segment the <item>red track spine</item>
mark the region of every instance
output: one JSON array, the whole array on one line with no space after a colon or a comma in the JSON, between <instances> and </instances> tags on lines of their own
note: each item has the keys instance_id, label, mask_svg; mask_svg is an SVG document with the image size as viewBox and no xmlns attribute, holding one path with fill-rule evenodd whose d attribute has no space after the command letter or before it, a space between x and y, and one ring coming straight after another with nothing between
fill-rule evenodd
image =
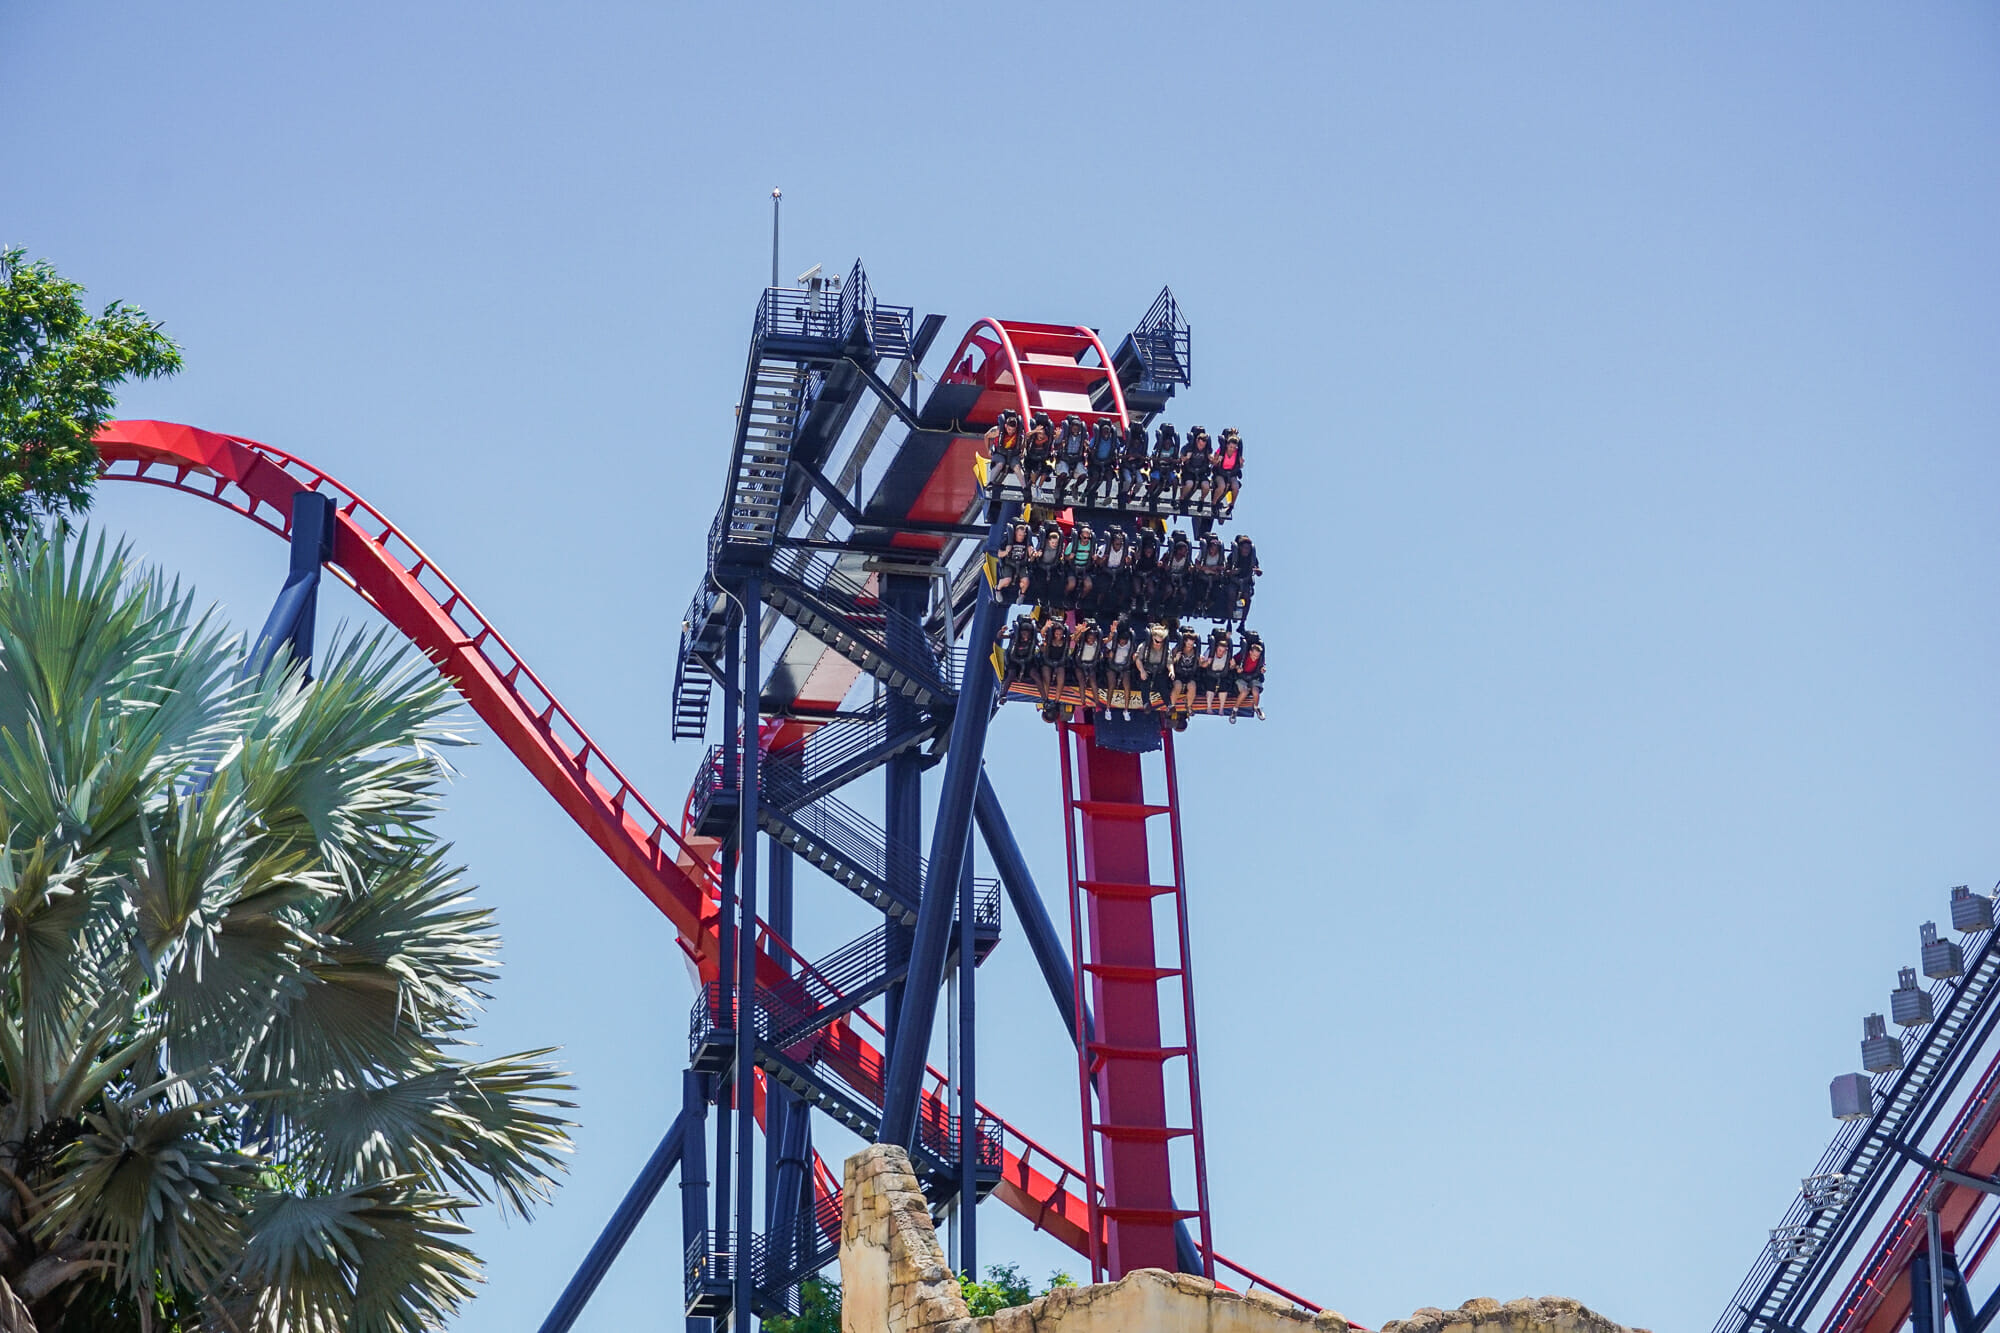
<instances>
[{"instance_id":1,"label":"red track spine","mask_svg":"<svg viewBox=\"0 0 2000 1333\"><path fill-rule=\"evenodd\" d=\"M1147 804L1141 755L1099 747L1090 724L1059 724L1070 875L1072 934L1080 1000L1087 991L1094 1030L1078 1043L1086 1172L1093 1180L1102 1167L1102 1202L1095 1187L1085 1190L1092 1207L1093 1278L1116 1278L1140 1267L1177 1268L1176 1225L1185 1217L1199 1220L1205 1252L1211 1242L1194 1046L1184 885L1181 881L1176 804ZM1174 882L1154 883L1148 845L1150 820L1167 815L1176 850ZM1171 1143L1184 1137L1193 1139L1196 1208L1175 1206ZM1178 1059L1186 1072L1189 1124L1172 1124L1167 1095L1167 1066ZM1156 935L1156 901L1172 898L1177 958L1163 966ZM1179 1044L1167 1043L1160 983L1173 982L1182 989L1182 1031Z\"/></svg>"}]
</instances>

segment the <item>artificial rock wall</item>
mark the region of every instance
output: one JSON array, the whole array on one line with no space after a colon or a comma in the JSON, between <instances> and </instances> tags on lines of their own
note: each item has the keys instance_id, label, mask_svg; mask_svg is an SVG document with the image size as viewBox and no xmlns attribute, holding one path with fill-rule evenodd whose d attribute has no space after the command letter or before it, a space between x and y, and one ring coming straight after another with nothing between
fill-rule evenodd
<instances>
[{"instance_id":1,"label":"artificial rock wall","mask_svg":"<svg viewBox=\"0 0 2000 1333\"><path fill-rule=\"evenodd\" d=\"M845 1162L841 1267L843 1333L1349 1333L1350 1322L1332 1310L1316 1316L1270 1297L1221 1290L1205 1279L1151 1269L1137 1270L1116 1283L1057 1289L1027 1305L978 1318L971 1318L936 1234L906 1154L900 1148L876 1144ZM1470 1301L1455 1311L1420 1309L1409 1320L1389 1322L1380 1333L1634 1333L1570 1300L1553 1297L1505 1303L1485 1299Z\"/></svg>"}]
</instances>

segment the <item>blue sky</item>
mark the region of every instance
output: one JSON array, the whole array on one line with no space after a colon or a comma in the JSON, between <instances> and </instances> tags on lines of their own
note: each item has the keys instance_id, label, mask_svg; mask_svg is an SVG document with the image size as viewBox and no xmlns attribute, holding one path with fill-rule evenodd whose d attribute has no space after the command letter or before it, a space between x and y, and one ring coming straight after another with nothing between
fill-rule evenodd
<instances>
[{"instance_id":1,"label":"blue sky","mask_svg":"<svg viewBox=\"0 0 2000 1333\"><path fill-rule=\"evenodd\" d=\"M1222 1250L1369 1324L1477 1295L1571 1294L1632 1325L1697 1330L1711 1322L1832 1129L1824 1094L1952 884L2000 879L1992 600L2000 348L2000 11L1978 4L1113 6L57 5L18 0L0 10L0 236L161 317L188 350L184 376L130 393L125 410L260 437L331 469L425 545L663 809L679 802L697 755L667 739L671 659L718 479L752 306L768 269L768 189L786 190L785 273L864 258L883 298L948 314L950 339L981 314L1127 329L1167 281L1194 321L1196 382L1174 419L1243 429L1253 469L1238 520L1260 543L1273 678L1267 725L1197 729L1183 748L1215 1217ZM495 1051L559 1044L579 1083L577 1156L562 1195L530 1225L480 1219L491 1283L460 1326L483 1333L538 1321L671 1114L691 992L666 925L495 744L465 754L447 825L506 933L508 969L482 1035ZM107 489L97 516L254 629L282 579L283 553L264 533L179 496ZM1075 1144L1074 1065L1018 942L982 972L986 1098L1056 1147ZM990 766L1046 886L1062 873L1052 737L1011 710L996 725ZM581 1328L670 1323L679 1227L670 1207L641 1231ZM981 1254L1044 1272L1064 1255L990 1204ZM807 925L835 944L848 908L816 880ZM322 616L368 618L343 592Z\"/></svg>"}]
</instances>

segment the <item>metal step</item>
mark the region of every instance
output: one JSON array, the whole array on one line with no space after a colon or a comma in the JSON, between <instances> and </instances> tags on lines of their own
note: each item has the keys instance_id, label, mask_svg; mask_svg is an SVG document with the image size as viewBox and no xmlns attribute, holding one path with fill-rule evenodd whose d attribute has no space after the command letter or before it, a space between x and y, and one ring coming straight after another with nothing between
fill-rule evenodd
<instances>
[{"instance_id":1,"label":"metal step","mask_svg":"<svg viewBox=\"0 0 2000 1333\"><path fill-rule=\"evenodd\" d=\"M672 723L672 740L701 740L705 738L706 723L710 707L713 678L684 654L677 665Z\"/></svg>"}]
</instances>

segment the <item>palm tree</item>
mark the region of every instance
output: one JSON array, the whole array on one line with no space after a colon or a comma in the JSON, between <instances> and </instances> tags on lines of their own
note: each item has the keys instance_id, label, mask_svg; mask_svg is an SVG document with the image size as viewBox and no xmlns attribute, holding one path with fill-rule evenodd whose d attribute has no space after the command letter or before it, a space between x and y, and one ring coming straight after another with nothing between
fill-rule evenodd
<instances>
[{"instance_id":1,"label":"palm tree","mask_svg":"<svg viewBox=\"0 0 2000 1333\"><path fill-rule=\"evenodd\" d=\"M135 567L127 549L60 532L0 557L0 1330L83 1328L402 1331L439 1327L480 1280L462 1214L485 1201L523 1215L549 1192L567 1142L563 1078L535 1052L480 1062L468 1054L473 1015L496 975L496 932L432 827L454 734L446 686L377 637L336 643L310 683L296 667L241 681L244 647L178 587Z\"/></svg>"}]
</instances>

